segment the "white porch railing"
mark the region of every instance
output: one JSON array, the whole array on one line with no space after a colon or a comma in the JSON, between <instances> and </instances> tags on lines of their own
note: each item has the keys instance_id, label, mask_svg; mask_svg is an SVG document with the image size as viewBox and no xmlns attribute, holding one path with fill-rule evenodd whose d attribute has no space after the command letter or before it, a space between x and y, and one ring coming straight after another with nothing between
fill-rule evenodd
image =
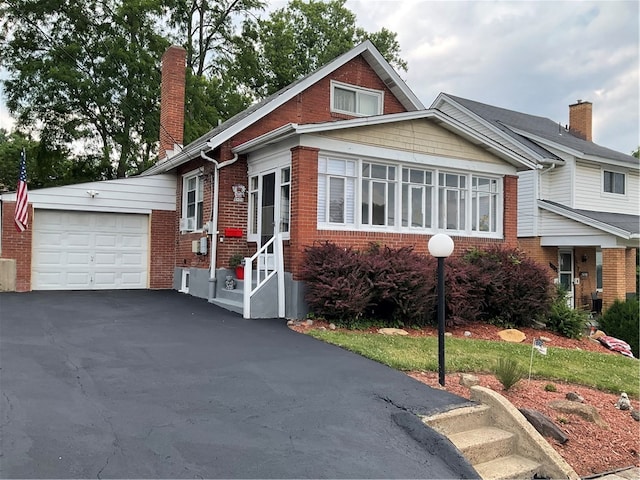
<instances>
[{"instance_id":1,"label":"white porch railing","mask_svg":"<svg viewBox=\"0 0 640 480\"><path fill-rule=\"evenodd\" d=\"M278 308L278 315L281 319L285 317L284 267L282 234L278 234L265 243L252 257L246 257L244 267L244 277L245 285L243 293L243 317L247 319L251 318L251 297L270 279L277 274ZM257 282L255 288L253 288L253 264L256 260L256 274ZM269 248L273 245L273 253L268 253Z\"/></svg>"}]
</instances>

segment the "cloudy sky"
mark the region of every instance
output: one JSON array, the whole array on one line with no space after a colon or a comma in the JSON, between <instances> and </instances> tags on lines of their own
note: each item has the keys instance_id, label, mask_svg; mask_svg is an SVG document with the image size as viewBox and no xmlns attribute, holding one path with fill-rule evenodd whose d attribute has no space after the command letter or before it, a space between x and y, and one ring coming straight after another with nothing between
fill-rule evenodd
<instances>
[{"instance_id":1,"label":"cloudy sky","mask_svg":"<svg viewBox=\"0 0 640 480\"><path fill-rule=\"evenodd\" d=\"M568 105L579 99L593 102L593 138L596 143L629 154L640 143L639 97L640 1L505 1L347 0L346 5L357 17L357 24L371 32L385 27L397 33L402 56L408 63L408 72L399 72L427 108L441 91L489 104L549 118L564 125L568 122ZM9 127L9 116L0 97L0 127ZM271 9L286 6L285 0L272 0Z\"/></svg>"}]
</instances>

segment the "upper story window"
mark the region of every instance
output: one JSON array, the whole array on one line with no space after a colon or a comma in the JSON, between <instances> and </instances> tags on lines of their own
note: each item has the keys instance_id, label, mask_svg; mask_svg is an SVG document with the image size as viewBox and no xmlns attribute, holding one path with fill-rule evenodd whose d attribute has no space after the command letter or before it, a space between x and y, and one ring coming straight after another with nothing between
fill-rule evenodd
<instances>
[{"instance_id":1,"label":"upper story window","mask_svg":"<svg viewBox=\"0 0 640 480\"><path fill-rule=\"evenodd\" d=\"M399 164L333 158L320 156L318 162L318 227L323 228L402 231L415 232L416 228L430 234L440 230L471 236L488 236L495 238L502 234L503 204L502 199L502 178L444 171Z\"/></svg>"},{"instance_id":2,"label":"upper story window","mask_svg":"<svg viewBox=\"0 0 640 480\"><path fill-rule=\"evenodd\" d=\"M188 174L183 177L182 204L182 214L180 222L180 231L193 231L202 230L203 226L203 192L204 178L199 170Z\"/></svg>"},{"instance_id":3,"label":"upper story window","mask_svg":"<svg viewBox=\"0 0 640 480\"><path fill-rule=\"evenodd\" d=\"M336 82L331 82L331 99L332 111L357 116L369 116L382 114L383 96L383 92Z\"/></svg>"},{"instance_id":4,"label":"upper story window","mask_svg":"<svg viewBox=\"0 0 640 480\"><path fill-rule=\"evenodd\" d=\"M626 190L625 185L626 181L625 174L620 172L608 171L604 170L603 173L603 191L606 193L610 193L624 195Z\"/></svg>"}]
</instances>

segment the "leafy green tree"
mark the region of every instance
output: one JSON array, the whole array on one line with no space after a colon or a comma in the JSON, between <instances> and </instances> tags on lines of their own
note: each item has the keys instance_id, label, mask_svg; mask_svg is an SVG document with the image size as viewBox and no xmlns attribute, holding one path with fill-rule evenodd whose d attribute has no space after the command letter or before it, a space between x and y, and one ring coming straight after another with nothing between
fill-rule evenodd
<instances>
[{"instance_id":1,"label":"leafy green tree","mask_svg":"<svg viewBox=\"0 0 640 480\"><path fill-rule=\"evenodd\" d=\"M257 98L262 98L277 91L322 66L367 39L371 40L381 53L395 68L407 71L407 64L400 56L400 48L396 38L396 34L384 28L378 32L370 33L356 26L356 17L345 5L346 0L332 0L328 1L314 0L291 0L286 7L273 11L267 19L249 19L244 22L241 35L232 42L238 49L233 56L233 62L228 66L230 74L237 79L240 84Z\"/></svg>"},{"instance_id":2,"label":"leafy green tree","mask_svg":"<svg viewBox=\"0 0 640 480\"><path fill-rule=\"evenodd\" d=\"M163 12L161 0L44 0L36 2L29 0L0 1L1 24L4 40L0 44L0 59L9 72L9 79L4 82L9 110L17 115L18 125L41 130L54 147L83 139L88 158L100 157L100 170L113 175L109 170L113 166L115 176L122 177L150 156L158 136L159 58L169 42L158 33Z\"/></svg>"},{"instance_id":3,"label":"leafy green tree","mask_svg":"<svg viewBox=\"0 0 640 480\"><path fill-rule=\"evenodd\" d=\"M634 156L636 158L640 158L640 145L636 150L632 152L632 156Z\"/></svg>"}]
</instances>

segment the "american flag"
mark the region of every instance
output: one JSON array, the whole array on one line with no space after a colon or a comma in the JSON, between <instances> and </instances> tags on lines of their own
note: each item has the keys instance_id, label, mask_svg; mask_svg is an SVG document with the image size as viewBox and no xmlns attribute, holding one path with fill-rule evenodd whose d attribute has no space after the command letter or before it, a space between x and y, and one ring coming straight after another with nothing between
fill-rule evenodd
<instances>
[{"instance_id":1,"label":"american flag","mask_svg":"<svg viewBox=\"0 0 640 480\"><path fill-rule=\"evenodd\" d=\"M20 164L19 178L18 178L15 214L14 216L16 227L19 232L23 232L28 226L28 193L27 186L26 163L26 159L25 150L23 149L21 153Z\"/></svg>"},{"instance_id":2,"label":"american flag","mask_svg":"<svg viewBox=\"0 0 640 480\"><path fill-rule=\"evenodd\" d=\"M547 348L544 344L544 341L541 339L534 339L534 347L537 351L543 355L547 355Z\"/></svg>"}]
</instances>

